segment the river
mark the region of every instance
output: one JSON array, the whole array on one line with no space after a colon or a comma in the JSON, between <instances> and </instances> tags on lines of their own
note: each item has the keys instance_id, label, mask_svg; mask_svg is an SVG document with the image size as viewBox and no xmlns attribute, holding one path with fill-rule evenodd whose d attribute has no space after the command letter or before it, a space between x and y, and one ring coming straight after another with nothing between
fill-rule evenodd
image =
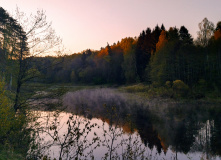
<instances>
[{"instance_id":1,"label":"river","mask_svg":"<svg viewBox=\"0 0 221 160\"><path fill-rule=\"evenodd\" d=\"M35 140L39 144L34 154L39 154L47 157L59 159L59 157L63 159L132 159L146 159L150 160L173 159L185 160L190 159L194 160L211 159L217 160L221 159L221 110L219 105L200 102L182 103L181 102L156 100L152 101L145 99L135 95L130 95L116 91L117 90L104 88L102 89L94 89L82 90L74 92L69 92L64 95L62 99L63 110L44 111L42 110L33 111L37 117L38 126L35 131L39 133Z\"/></svg>"}]
</instances>

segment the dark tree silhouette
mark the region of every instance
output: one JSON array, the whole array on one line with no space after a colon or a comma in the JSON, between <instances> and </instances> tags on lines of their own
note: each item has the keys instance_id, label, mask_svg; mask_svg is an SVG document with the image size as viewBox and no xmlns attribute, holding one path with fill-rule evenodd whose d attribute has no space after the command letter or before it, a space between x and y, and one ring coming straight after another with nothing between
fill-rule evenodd
<instances>
[{"instance_id":1,"label":"dark tree silhouette","mask_svg":"<svg viewBox=\"0 0 221 160\"><path fill-rule=\"evenodd\" d=\"M182 43L187 44L193 44L193 39L189 33L185 26L181 26L179 31L179 35L182 42Z\"/></svg>"}]
</instances>

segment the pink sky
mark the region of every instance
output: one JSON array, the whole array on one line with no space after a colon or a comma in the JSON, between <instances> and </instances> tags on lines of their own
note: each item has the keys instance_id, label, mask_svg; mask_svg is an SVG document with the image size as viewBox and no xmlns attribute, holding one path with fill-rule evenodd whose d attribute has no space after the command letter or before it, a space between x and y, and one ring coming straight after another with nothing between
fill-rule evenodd
<instances>
[{"instance_id":1,"label":"pink sky","mask_svg":"<svg viewBox=\"0 0 221 160\"><path fill-rule=\"evenodd\" d=\"M152 29L158 24L160 25L163 23L167 30L171 26L179 28L182 25L186 26L190 33L196 39L196 33L198 30L198 23L202 21L206 17L216 25L217 21L221 21L221 12L220 8L221 4L221 0L152 0L0 0L0 6L7 10L9 13L13 14L17 6L24 12L28 14L34 13L39 9L45 9L48 21L52 21L53 27L58 35L63 39L63 43L67 50L69 50L73 53L79 52L88 48L97 50L107 45L107 43L112 44L126 37L132 37L139 36L140 32L148 27Z\"/></svg>"}]
</instances>

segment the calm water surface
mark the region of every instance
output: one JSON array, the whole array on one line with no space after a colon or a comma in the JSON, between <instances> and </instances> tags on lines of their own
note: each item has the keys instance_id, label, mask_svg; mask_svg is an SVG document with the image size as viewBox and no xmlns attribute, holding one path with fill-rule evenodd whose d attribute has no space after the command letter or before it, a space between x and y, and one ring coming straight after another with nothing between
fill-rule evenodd
<instances>
[{"instance_id":1,"label":"calm water surface","mask_svg":"<svg viewBox=\"0 0 221 160\"><path fill-rule=\"evenodd\" d=\"M40 138L36 140L40 142L39 149L43 155L47 155L52 158L73 159L77 157L83 159L140 159L160 160L163 159L177 159L182 160L191 159L195 160L208 159L212 159L217 160L221 159L221 107L210 104L197 103L195 104L182 104L156 101L151 103L147 100L136 97L123 94L110 89L95 89L91 90L83 90L66 94L63 99L64 111L36 111L40 118L38 120L40 125L38 128Z\"/></svg>"}]
</instances>

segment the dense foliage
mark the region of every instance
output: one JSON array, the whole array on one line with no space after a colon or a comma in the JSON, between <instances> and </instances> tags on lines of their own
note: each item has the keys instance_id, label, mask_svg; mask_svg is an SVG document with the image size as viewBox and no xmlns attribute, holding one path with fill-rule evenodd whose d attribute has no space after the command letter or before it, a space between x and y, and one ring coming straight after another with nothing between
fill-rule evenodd
<instances>
[{"instance_id":1,"label":"dense foliage","mask_svg":"<svg viewBox=\"0 0 221 160\"><path fill-rule=\"evenodd\" d=\"M31 54L36 46L39 47L40 42L48 41L48 43L44 44L45 48L42 49L46 50L47 45L46 44L50 44L50 40L54 38L54 33L47 30L50 29L45 22L45 17L42 12L38 12L36 16L32 20L28 27L24 25L21 26L22 23L15 19L6 11L0 6L0 151L1 149L0 157L5 157L5 159L10 159L8 158L14 159L13 154L16 154L18 151L19 156L23 160L31 146L32 143L34 145L33 127L30 126L33 116L28 116L31 114L27 109L27 101L33 93L33 88L27 85L35 77L38 72L30 65L33 58L35 54ZM42 39L35 36L35 34L39 35L37 31L41 33L49 33L40 36L44 38L47 37L47 39ZM18 17L22 19L22 14L17 10ZM4 154L6 152L11 153L9 154ZM27 18L24 22L28 22ZM30 27L30 31L26 29ZM53 45L48 45L50 47ZM31 92L27 92L31 90Z\"/></svg>"},{"instance_id":2,"label":"dense foliage","mask_svg":"<svg viewBox=\"0 0 221 160\"><path fill-rule=\"evenodd\" d=\"M164 86L167 81L172 82L176 80L182 80L191 90L195 88L195 92L199 92L198 87L203 85L199 82L205 81L204 88L205 91L211 91L215 90L219 91L221 88L221 84L219 80L221 75L221 70L220 65L221 59L221 55L220 51L221 47L221 35L220 22L218 23L215 30L213 23L209 21L205 18L199 25L198 39L195 42L185 26L181 26L180 29L174 27L170 27L169 30L165 30L164 24L160 28L158 25L152 30L148 27L146 31L142 31L138 38L127 37L116 43L110 46L109 44L105 47L98 51L86 50L81 53L69 55L57 58L55 57L41 57L35 58L33 65L45 78L44 82L51 83L70 83L77 84L81 83L92 84L127 84L139 82L143 82L149 84L153 84L158 87ZM63 63L56 63L56 61L63 61Z\"/></svg>"}]
</instances>

